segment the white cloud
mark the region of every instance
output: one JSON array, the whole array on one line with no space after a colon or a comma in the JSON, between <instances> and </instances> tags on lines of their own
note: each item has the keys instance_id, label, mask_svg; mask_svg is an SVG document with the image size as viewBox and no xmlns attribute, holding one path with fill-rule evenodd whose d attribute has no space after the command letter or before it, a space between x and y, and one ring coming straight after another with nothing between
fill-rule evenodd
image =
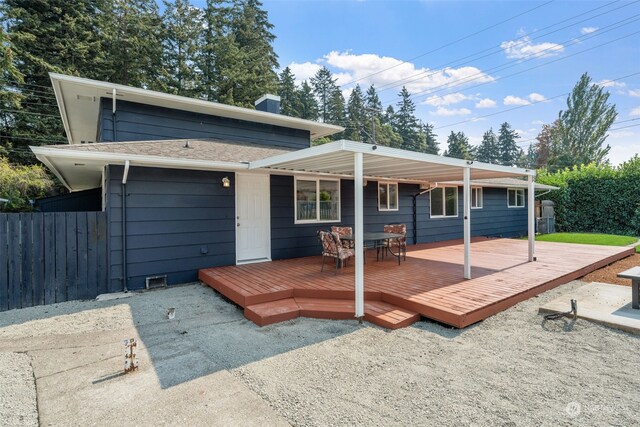
<instances>
[{"instance_id":1,"label":"white cloud","mask_svg":"<svg viewBox=\"0 0 640 427\"><path fill-rule=\"evenodd\" d=\"M477 102L475 105L476 108L491 108L495 107L497 103L493 100L489 98L484 98Z\"/></svg>"},{"instance_id":2,"label":"white cloud","mask_svg":"<svg viewBox=\"0 0 640 427\"><path fill-rule=\"evenodd\" d=\"M640 107L635 107L630 111L629 115L633 117L640 116Z\"/></svg>"},{"instance_id":3,"label":"white cloud","mask_svg":"<svg viewBox=\"0 0 640 427\"><path fill-rule=\"evenodd\" d=\"M310 62L300 63L293 62L288 65L295 77L297 83L300 83L306 80L307 81L316 74L316 72L322 67L319 64Z\"/></svg>"},{"instance_id":4,"label":"white cloud","mask_svg":"<svg viewBox=\"0 0 640 427\"><path fill-rule=\"evenodd\" d=\"M538 93L532 93L528 95L528 99L532 102L542 102L546 100L546 98L545 96Z\"/></svg>"},{"instance_id":5,"label":"white cloud","mask_svg":"<svg viewBox=\"0 0 640 427\"><path fill-rule=\"evenodd\" d=\"M598 27L583 27L582 29L581 27L580 33L584 35L592 33L598 30Z\"/></svg>"},{"instance_id":6,"label":"white cloud","mask_svg":"<svg viewBox=\"0 0 640 427\"><path fill-rule=\"evenodd\" d=\"M564 45L550 42L537 43L539 44L534 44L529 36L524 36L517 40L507 41L502 42L500 46L505 52L507 57L519 59L531 57L535 57L539 58L557 55L564 50Z\"/></svg>"},{"instance_id":7,"label":"white cloud","mask_svg":"<svg viewBox=\"0 0 640 427\"><path fill-rule=\"evenodd\" d=\"M640 97L640 89L636 89L634 90L630 89L627 93L628 96L635 97Z\"/></svg>"},{"instance_id":8,"label":"white cloud","mask_svg":"<svg viewBox=\"0 0 640 427\"><path fill-rule=\"evenodd\" d=\"M431 111L430 114L437 116L454 116L467 115L472 114L470 110L466 108L454 109L450 109L443 107L439 106L436 111Z\"/></svg>"},{"instance_id":9,"label":"white cloud","mask_svg":"<svg viewBox=\"0 0 640 427\"><path fill-rule=\"evenodd\" d=\"M544 121L540 120L535 120L531 122L533 123L531 124L538 125L544 125L545 123Z\"/></svg>"},{"instance_id":10,"label":"white cloud","mask_svg":"<svg viewBox=\"0 0 640 427\"><path fill-rule=\"evenodd\" d=\"M607 88L608 87L622 88L626 87L626 83L622 82L612 81L613 80L604 79L597 83L595 83L599 86Z\"/></svg>"},{"instance_id":11,"label":"white cloud","mask_svg":"<svg viewBox=\"0 0 640 427\"><path fill-rule=\"evenodd\" d=\"M510 96L506 96L503 100L504 105L528 105L531 103L527 100L516 96L508 95Z\"/></svg>"},{"instance_id":12,"label":"white cloud","mask_svg":"<svg viewBox=\"0 0 640 427\"><path fill-rule=\"evenodd\" d=\"M428 98L422 103L424 104L434 106L444 106L456 104L468 99L472 98L461 93L452 93L441 96L434 95Z\"/></svg>"},{"instance_id":13,"label":"white cloud","mask_svg":"<svg viewBox=\"0 0 640 427\"><path fill-rule=\"evenodd\" d=\"M417 68L414 64L391 57L372 54L353 54L349 52L341 52L333 51L324 56L323 60L331 67L334 77L338 77L338 84L344 84L356 80L363 88L373 84L378 88L391 87L387 85L397 85L403 81L408 91L413 94L426 91L433 88L446 87L463 83L475 84L494 81L494 78L475 67L446 68L437 70L421 67ZM399 92L401 87L392 87L389 91ZM336 69L342 72L336 73Z\"/></svg>"}]
</instances>

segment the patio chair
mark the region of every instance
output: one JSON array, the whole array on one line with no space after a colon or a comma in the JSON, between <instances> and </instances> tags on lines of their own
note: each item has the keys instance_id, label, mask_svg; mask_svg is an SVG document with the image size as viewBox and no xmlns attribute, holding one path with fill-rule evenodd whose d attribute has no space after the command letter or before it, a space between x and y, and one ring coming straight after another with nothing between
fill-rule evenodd
<instances>
[{"instance_id":1,"label":"patio chair","mask_svg":"<svg viewBox=\"0 0 640 427\"><path fill-rule=\"evenodd\" d=\"M388 225L384 225L383 229L385 233L392 233L401 234L404 236L399 238L385 241L385 246L384 250L388 251L392 248L397 248L399 252L399 256L402 255L406 261L406 224L390 224Z\"/></svg>"},{"instance_id":2,"label":"patio chair","mask_svg":"<svg viewBox=\"0 0 640 427\"><path fill-rule=\"evenodd\" d=\"M340 236L349 236L353 235L353 231L352 227L344 226L332 226L331 229L332 232L336 232ZM349 241L345 240L341 240L342 244L345 248L353 249L355 244L354 240Z\"/></svg>"},{"instance_id":3,"label":"patio chair","mask_svg":"<svg viewBox=\"0 0 640 427\"><path fill-rule=\"evenodd\" d=\"M338 267L342 267L349 258L354 255L353 250L342 246L339 236L336 232L329 232L321 231L318 233L322 246L322 260L321 273L323 270L325 257L330 257L335 258L335 269L337 274Z\"/></svg>"}]
</instances>

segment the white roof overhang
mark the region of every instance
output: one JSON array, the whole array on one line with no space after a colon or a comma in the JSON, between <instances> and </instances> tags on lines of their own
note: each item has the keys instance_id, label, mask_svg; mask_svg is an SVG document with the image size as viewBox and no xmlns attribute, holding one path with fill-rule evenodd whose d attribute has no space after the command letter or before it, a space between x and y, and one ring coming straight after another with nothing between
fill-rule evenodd
<instances>
[{"instance_id":1,"label":"white roof overhang","mask_svg":"<svg viewBox=\"0 0 640 427\"><path fill-rule=\"evenodd\" d=\"M103 167L109 164L122 165L128 160L131 166L138 166L198 170L228 171L245 170L249 167L247 163L233 162L218 162L207 160L184 159L156 156L74 150L49 148L45 146L33 146L31 148L37 158L47 166L70 191L77 191L100 187Z\"/></svg>"},{"instance_id":2,"label":"white roof overhang","mask_svg":"<svg viewBox=\"0 0 640 427\"><path fill-rule=\"evenodd\" d=\"M50 77L68 140L70 144L78 144L84 141L91 142L96 141L100 107L100 98L112 98L115 89L116 99L204 114L302 130L309 131L312 139L316 139L343 131L344 127L271 113L170 94L105 82L54 73L49 73Z\"/></svg>"},{"instance_id":3,"label":"white roof overhang","mask_svg":"<svg viewBox=\"0 0 640 427\"><path fill-rule=\"evenodd\" d=\"M257 169L266 168L277 171L313 173L346 176L354 176L354 153L363 153L363 177L368 178L420 183L432 183L461 180L465 167L470 169L472 179L530 176L536 176L535 169L526 169L496 165L415 152L351 141L341 140L326 144L250 162L249 169Z\"/></svg>"}]
</instances>

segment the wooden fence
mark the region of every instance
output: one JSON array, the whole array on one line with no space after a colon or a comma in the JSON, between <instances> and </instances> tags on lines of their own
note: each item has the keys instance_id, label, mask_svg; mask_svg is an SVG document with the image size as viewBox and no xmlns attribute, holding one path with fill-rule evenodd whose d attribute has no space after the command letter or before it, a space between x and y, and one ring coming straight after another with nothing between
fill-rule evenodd
<instances>
[{"instance_id":1,"label":"wooden fence","mask_svg":"<svg viewBox=\"0 0 640 427\"><path fill-rule=\"evenodd\" d=\"M57 303L71 300L95 298L99 294L108 292L107 239L106 214L102 212L53 212L51 213L30 213L0 214L0 311L37 305Z\"/></svg>"}]
</instances>

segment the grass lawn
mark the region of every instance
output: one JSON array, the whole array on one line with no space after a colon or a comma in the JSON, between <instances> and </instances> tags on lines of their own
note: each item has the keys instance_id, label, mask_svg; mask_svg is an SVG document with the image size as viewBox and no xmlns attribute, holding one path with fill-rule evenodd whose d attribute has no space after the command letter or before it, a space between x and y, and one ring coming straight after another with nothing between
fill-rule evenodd
<instances>
[{"instance_id":1,"label":"grass lawn","mask_svg":"<svg viewBox=\"0 0 640 427\"><path fill-rule=\"evenodd\" d=\"M587 233L554 233L552 234L548 234L536 236L536 241L562 242L565 243L590 244L598 245L619 246L626 246L635 243L638 239L634 237L616 235ZM636 252L640 253L640 245L636 247Z\"/></svg>"}]
</instances>

